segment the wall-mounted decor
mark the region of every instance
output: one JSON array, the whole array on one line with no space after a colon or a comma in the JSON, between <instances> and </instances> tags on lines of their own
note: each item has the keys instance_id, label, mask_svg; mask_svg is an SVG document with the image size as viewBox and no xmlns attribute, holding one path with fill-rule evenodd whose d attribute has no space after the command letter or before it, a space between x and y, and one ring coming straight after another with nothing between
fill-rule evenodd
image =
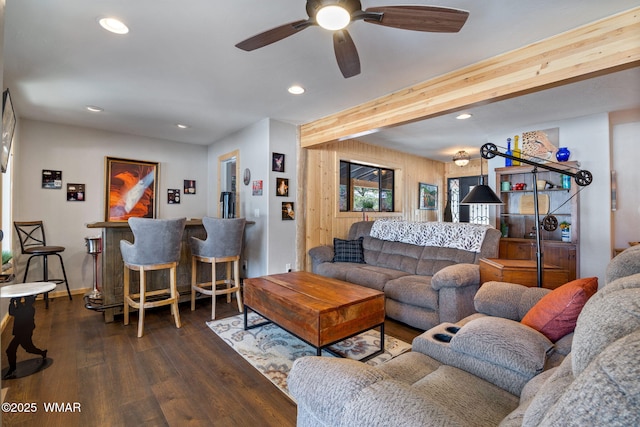
<instances>
[{"instance_id":1,"label":"wall-mounted decor","mask_svg":"<svg viewBox=\"0 0 640 427\"><path fill-rule=\"evenodd\" d=\"M9 160L12 142L16 123L16 119L9 91L7 88L3 93L2 127L2 148L0 165L2 173L6 172Z\"/></svg>"},{"instance_id":2,"label":"wall-mounted decor","mask_svg":"<svg viewBox=\"0 0 640 427\"><path fill-rule=\"evenodd\" d=\"M196 194L196 181L194 180L184 180L184 193L185 195L192 194Z\"/></svg>"},{"instance_id":3,"label":"wall-mounted decor","mask_svg":"<svg viewBox=\"0 0 640 427\"><path fill-rule=\"evenodd\" d=\"M427 184L423 183L419 183L419 209L432 210L437 210L438 193L438 189L437 185Z\"/></svg>"},{"instance_id":4,"label":"wall-mounted decor","mask_svg":"<svg viewBox=\"0 0 640 427\"><path fill-rule=\"evenodd\" d=\"M105 172L105 221L120 222L128 221L128 217L156 218L156 202L158 175L158 162L152 162L106 157Z\"/></svg>"},{"instance_id":5,"label":"wall-mounted decor","mask_svg":"<svg viewBox=\"0 0 640 427\"><path fill-rule=\"evenodd\" d=\"M251 178L251 172L249 168L245 168L243 177L243 181L244 185L249 185Z\"/></svg>"},{"instance_id":6,"label":"wall-mounted decor","mask_svg":"<svg viewBox=\"0 0 640 427\"><path fill-rule=\"evenodd\" d=\"M288 182L290 180L283 178L276 178L276 196L287 197L289 196L288 191L289 187Z\"/></svg>"},{"instance_id":7,"label":"wall-mounted decor","mask_svg":"<svg viewBox=\"0 0 640 427\"><path fill-rule=\"evenodd\" d=\"M85 184L73 184L69 183L67 186L67 201L81 201L81 202L85 201Z\"/></svg>"},{"instance_id":8,"label":"wall-mounted decor","mask_svg":"<svg viewBox=\"0 0 640 427\"><path fill-rule=\"evenodd\" d=\"M52 170L42 170L42 188L51 189L62 189L62 171Z\"/></svg>"},{"instance_id":9,"label":"wall-mounted decor","mask_svg":"<svg viewBox=\"0 0 640 427\"><path fill-rule=\"evenodd\" d=\"M539 163L544 163L548 161L554 161L556 157L555 156L559 146L559 128L553 128L549 129L525 132L522 135L522 142L521 157Z\"/></svg>"},{"instance_id":10,"label":"wall-mounted decor","mask_svg":"<svg viewBox=\"0 0 640 427\"><path fill-rule=\"evenodd\" d=\"M294 220L295 218L294 206L294 202L282 202L282 220Z\"/></svg>"},{"instance_id":11,"label":"wall-mounted decor","mask_svg":"<svg viewBox=\"0 0 640 427\"><path fill-rule=\"evenodd\" d=\"M255 196L259 196L263 195L263 181L261 180L255 180L257 181L253 181L252 188L252 195Z\"/></svg>"},{"instance_id":12,"label":"wall-mounted decor","mask_svg":"<svg viewBox=\"0 0 640 427\"><path fill-rule=\"evenodd\" d=\"M169 189L167 190L168 204L180 204L180 189Z\"/></svg>"},{"instance_id":13,"label":"wall-mounted decor","mask_svg":"<svg viewBox=\"0 0 640 427\"><path fill-rule=\"evenodd\" d=\"M272 171L279 172L285 172L285 156L284 154L276 153L272 153Z\"/></svg>"}]
</instances>

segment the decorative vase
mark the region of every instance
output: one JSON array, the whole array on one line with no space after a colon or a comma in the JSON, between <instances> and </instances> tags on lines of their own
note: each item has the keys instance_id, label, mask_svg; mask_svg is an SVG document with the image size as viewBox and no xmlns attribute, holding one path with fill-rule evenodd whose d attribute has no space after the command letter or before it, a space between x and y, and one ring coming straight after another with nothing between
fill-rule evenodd
<instances>
[{"instance_id":1,"label":"decorative vase","mask_svg":"<svg viewBox=\"0 0 640 427\"><path fill-rule=\"evenodd\" d=\"M570 152L568 148L566 147L560 147L556 153L556 159L560 162L564 162L568 161L570 156Z\"/></svg>"},{"instance_id":2,"label":"decorative vase","mask_svg":"<svg viewBox=\"0 0 640 427\"><path fill-rule=\"evenodd\" d=\"M512 155L511 144L511 138L507 138L507 149L505 154L506 154L510 156ZM505 158L505 166L508 167L512 166L512 159L510 158Z\"/></svg>"},{"instance_id":3,"label":"decorative vase","mask_svg":"<svg viewBox=\"0 0 640 427\"><path fill-rule=\"evenodd\" d=\"M571 242L571 233L570 228L563 228L565 229L561 229L561 238L563 242Z\"/></svg>"}]
</instances>

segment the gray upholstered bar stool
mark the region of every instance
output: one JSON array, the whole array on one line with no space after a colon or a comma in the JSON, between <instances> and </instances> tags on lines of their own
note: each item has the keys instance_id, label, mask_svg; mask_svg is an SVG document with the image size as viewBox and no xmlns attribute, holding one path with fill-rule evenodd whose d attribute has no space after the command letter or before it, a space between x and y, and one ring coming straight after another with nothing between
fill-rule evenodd
<instances>
[{"instance_id":1,"label":"gray upholstered bar stool","mask_svg":"<svg viewBox=\"0 0 640 427\"><path fill-rule=\"evenodd\" d=\"M138 337L142 337L144 330L144 309L166 305L171 305L171 311L177 328L181 327L178 304L179 298L176 281L177 277L176 271L180 257L182 236L186 222L186 218L176 219L159 219L129 218L128 222L134 235L134 244L124 240L120 240L120 247L124 265L124 324L129 325L129 306L138 309ZM169 286L165 288L148 290L147 286L146 271L169 269L170 275ZM140 275L139 293L132 293L130 285L130 270L139 271Z\"/></svg>"},{"instance_id":2,"label":"gray upholstered bar stool","mask_svg":"<svg viewBox=\"0 0 640 427\"><path fill-rule=\"evenodd\" d=\"M191 309L195 311L195 300L196 292L212 296L212 311L211 318L215 319L216 296L226 294L229 303L232 292L236 294L239 311L243 311L240 283L240 258L242 250L244 231L246 222L245 218L225 219L205 217L202 220L208 237L204 241L195 237L191 237L192 264ZM197 283L197 262L211 263L211 282ZM216 267L220 262L226 264L225 279L217 280Z\"/></svg>"},{"instance_id":3,"label":"gray upholstered bar stool","mask_svg":"<svg viewBox=\"0 0 640 427\"><path fill-rule=\"evenodd\" d=\"M64 251L66 247L58 246L48 246L46 242L46 238L43 221L15 221L14 226L16 230L21 249L22 255L29 255L26 265L24 274L23 283L26 283L31 260L35 257L42 257L43 275L42 282L53 282L57 284L65 283L68 295L70 300L72 299L66 274L63 261L60 253ZM63 279L50 279L48 273L48 256L57 256L59 260L63 275ZM48 292L44 296L47 309L48 307Z\"/></svg>"}]
</instances>

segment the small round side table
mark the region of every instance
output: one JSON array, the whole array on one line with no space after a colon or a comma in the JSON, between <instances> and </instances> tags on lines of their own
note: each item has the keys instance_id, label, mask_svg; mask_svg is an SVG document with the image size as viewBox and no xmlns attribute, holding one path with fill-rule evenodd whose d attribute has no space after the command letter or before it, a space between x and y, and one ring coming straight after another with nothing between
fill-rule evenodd
<instances>
[{"instance_id":1,"label":"small round side table","mask_svg":"<svg viewBox=\"0 0 640 427\"><path fill-rule=\"evenodd\" d=\"M13 360L14 366L2 371L2 375L4 379L9 379L18 378L30 375L46 368L52 364L52 361L46 357L46 350L42 351L42 357L21 362L18 364L15 363L17 350L18 346L23 346L28 352L40 351L32 343L32 335L35 328L35 309L33 306L33 301L38 294L45 294L56 288L57 284L52 282L34 282L9 285L0 288L0 298L11 298L10 314L14 315L14 326L13 331L14 337L7 350L7 355L11 366L11 360ZM25 299L25 303L21 303L23 296Z\"/></svg>"}]
</instances>

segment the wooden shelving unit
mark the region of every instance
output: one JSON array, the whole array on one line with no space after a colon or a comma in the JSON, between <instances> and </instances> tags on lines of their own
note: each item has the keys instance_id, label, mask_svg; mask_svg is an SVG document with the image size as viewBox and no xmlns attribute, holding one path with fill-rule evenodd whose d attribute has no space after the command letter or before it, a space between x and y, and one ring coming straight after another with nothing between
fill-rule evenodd
<instances>
[{"instance_id":1,"label":"wooden shelving unit","mask_svg":"<svg viewBox=\"0 0 640 427\"><path fill-rule=\"evenodd\" d=\"M524 213L520 212L528 203L524 203L523 197L533 198L535 182L533 171L534 167L529 165L496 168L496 192L505 204L497 207L496 218L496 229L503 230L505 224L508 230L507 235L500 240L500 259L536 259L535 230L535 215L529 209ZM559 223L566 222L571 224L571 233L570 242L562 242L560 226L554 231L541 230L542 250L545 264L553 264L569 271L569 280L576 279L578 270L579 208L578 191L579 187L572 178L570 189L562 188L562 174L538 168L537 180L544 180L554 187L538 190L539 199L548 200L548 211L539 211L541 220L548 214L554 216ZM553 165L558 169L565 169L575 172L579 162L572 161ZM502 182L510 182L512 190L502 191ZM525 190L515 190L515 183L525 183Z\"/></svg>"}]
</instances>

